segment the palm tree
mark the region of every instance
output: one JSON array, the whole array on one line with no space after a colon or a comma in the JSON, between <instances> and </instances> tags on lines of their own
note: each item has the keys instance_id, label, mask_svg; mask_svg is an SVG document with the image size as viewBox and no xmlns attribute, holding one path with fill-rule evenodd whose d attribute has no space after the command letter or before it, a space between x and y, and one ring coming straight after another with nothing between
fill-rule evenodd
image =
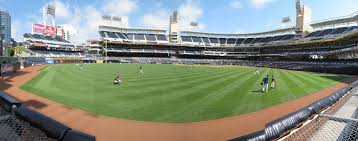
<instances>
[{"instance_id":1,"label":"palm tree","mask_svg":"<svg viewBox=\"0 0 358 141\"><path fill-rule=\"evenodd\" d=\"M21 58L21 54L25 51L26 51L26 48L22 46L18 45L14 48L15 52L14 56L18 56L19 57L20 65L20 69L23 69L24 67L24 62L22 56Z\"/></svg>"}]
</instances>

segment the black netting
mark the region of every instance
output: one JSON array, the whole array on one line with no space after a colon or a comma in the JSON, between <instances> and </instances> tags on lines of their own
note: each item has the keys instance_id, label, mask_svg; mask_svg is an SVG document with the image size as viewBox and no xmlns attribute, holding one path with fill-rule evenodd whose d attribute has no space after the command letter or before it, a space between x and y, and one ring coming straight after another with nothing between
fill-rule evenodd
<instances>
[{"instance_id":1,"label":"black netting","mask_svg":"<svg viewBox=\"0 0 358 141\"><path fill-rule=\"evenodd\" d=\"M48 138L45 133L38 129L33 127L28 123L20 119L19 119L12 115L7 111L0 107L0 141L49 141L54 140L49 138Z\"/></svg>"}]
</instances>

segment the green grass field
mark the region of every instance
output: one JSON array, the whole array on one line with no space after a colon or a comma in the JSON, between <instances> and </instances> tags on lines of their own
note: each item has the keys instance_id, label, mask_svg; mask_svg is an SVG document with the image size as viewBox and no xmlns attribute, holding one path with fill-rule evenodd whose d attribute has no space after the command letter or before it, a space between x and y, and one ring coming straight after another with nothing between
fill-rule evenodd
<instances>
[{"instance_id":1,"label":"green grass field","mask_svg":"<svg viewBox=\"0 0 358 141\"><path fill-rule=\"evenodd\" d=\"M256 68L250 67L226 67L204 66L196 66L191 69L187 66L167 65L143 65L144 70L144 74L138 74L139 64L84 64L84 70L80 71L78 66L71 64L69 65L55 65L47 67L41 70L41 74L22 86L23 89L40 96L81 109L98 114L128 119L144 121L169 122L191 122L222 118L256 111L310 94L335 84L348 78L349 76L280 70L260 68L260 77L254 74ZM276 76L277 89L267 94L256 92L261 88L260 83L263 77L268 74ZM117 86L112 84L117 72L120 72L124 84Z\"/></svg>"}]
</instances>

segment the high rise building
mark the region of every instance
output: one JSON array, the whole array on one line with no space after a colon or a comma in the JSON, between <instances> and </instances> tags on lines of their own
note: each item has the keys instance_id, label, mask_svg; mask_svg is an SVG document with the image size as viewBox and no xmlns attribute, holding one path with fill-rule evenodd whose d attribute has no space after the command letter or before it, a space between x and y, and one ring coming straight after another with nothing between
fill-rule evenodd
<instances>
[{"instance_id":1,"label":"high rise building","mask_svg":"<svg viewBox=\"0 0 358 141\"><path fill-rule=\"evenodd\" d=\"M4 43L10 43L11 41L11 18L10 14L6 11L4 11L0 10L0 35L3 40Z\"/></svg>"}]
</instances>

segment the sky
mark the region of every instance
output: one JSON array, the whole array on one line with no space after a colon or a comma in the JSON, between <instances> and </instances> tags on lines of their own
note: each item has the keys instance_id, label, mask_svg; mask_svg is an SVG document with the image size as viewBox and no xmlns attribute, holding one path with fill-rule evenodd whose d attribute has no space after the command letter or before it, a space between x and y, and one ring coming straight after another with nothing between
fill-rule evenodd
<instances>
[{"instance_id":1,"label":"sky","mask_svg":"<svg viewBox=\"0 0 358 141\"><path fill-rule=\"evenodd\" d=\"M295 0L0 0L0 9L7 10L10 14L12 18L12 35L15 40L20 41L23 33L31 33L32 23L42 21L42 7L48 4L56 5L56 24L69 24L75 27L78 31L76 38L76 42L83 42L89 39L98 39L98 27L100 23L102 15L128 16L129 20L129 27L138 28L168 29L168 19L171 13L176 10L179 12L179 21L181 30L188 30L191 22L199 22L198 30L204 32L227 33L242 33L266 31L281 27L281 18L289 16L295 21ZM312 8L312 21L316 21L349 15L358 11L358 0L303 0L304 4Z\"/></svg>"}]
</instances>

